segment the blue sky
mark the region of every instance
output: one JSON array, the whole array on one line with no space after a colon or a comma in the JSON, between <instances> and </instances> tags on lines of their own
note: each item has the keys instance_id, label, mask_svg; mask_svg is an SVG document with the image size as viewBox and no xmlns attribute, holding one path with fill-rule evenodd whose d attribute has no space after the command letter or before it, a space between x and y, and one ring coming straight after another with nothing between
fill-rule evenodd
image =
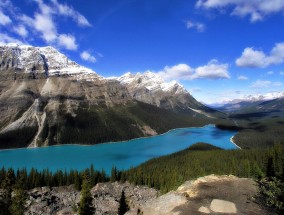
<instances>
[{"instance_id":1,"label":"blue sky","mask_svg":"<svg viewBox=\"0 0 284 215\"><path fill-rule=\"evenodd\" d=\"M127 72L131 73L150 71L161 74L167 81L176 80L183 84L197 100L207 103L213 103L248 95L263 94L276 91L283 92L284 82L284 1L280 0L181 0L73 0L66 1L57 0L0 0L0 44L14 42L39 46L51 45L57 48L63 53L76 62L92 69L102 76L119 76Z\"/></svg>"}]
</instances>

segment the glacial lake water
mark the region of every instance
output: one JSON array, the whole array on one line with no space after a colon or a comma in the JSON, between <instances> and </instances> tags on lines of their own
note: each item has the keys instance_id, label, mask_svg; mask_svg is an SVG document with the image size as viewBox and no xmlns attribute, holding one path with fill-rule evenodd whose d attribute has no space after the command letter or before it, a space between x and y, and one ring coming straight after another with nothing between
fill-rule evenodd
<instances>
[{"instance_id":1,"label":"glacial lake water","mask_svg":"<svg viewBox=\"0 0 284 215\"><path fill-rule=\"evenodd\" d=\"M226 149L234 149L238 148L229 139L238 132L218 129L213 124L198 128L187 128L175 129L161 135L151 137L134 139L132 140L112 143L100 144L90 146L82 145L65 145L45 147L41 148L0 150L0 167L4 166L6 168L11 167L16 170L20 168L25 168L29 170L33 167L39 170L42 170L47 168L52 171L60 170L68 170L72 169L83 170L93 164L96 170L100 170L104 169L108 174L113 166L115 166L121 170L136 166L150 159L180 151L197 142L205 142Z\"/></svg>"}]
</instances>

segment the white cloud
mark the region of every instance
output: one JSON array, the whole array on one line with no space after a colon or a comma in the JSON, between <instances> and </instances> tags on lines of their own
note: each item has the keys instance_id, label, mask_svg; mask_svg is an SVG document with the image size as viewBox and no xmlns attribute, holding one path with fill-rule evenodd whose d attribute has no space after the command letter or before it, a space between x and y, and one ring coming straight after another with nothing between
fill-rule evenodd
<instances>
[{"instance_id":1,"label":"white cloud","mask_svg":"<svg viewBox=\"0 0 284 215\"><path fill-rule=\"evenodd\" d=\"M167 80L174 79L191 79L192 75L193 75L194 69L189 66L186 64L179 64L171 67L167 66L161 71L157 73L162 76L165 79L169 79Z\"/></svg>"},{"instance_id":2,"label":"white cloud","mask_svg":"<svg viewBox=\"0 0 284 215\"><path fill-rule=\"evenodd\" d=\"M284 75L284 71L282 71L278 74L283 75Z\"/></svg>"},{"instance_id":3,"label":"white cloud","mask_svg":"<svg viewBox=\"0 0 284 215\"><path fill-rule=\"evenodd\" d=\"M4 45L8 43L16 43L20 45L24 44L23 42L6 34L2 33L0 33L0 45Z\"/></svg>"},{"instance_id":4,"label":"white cloud","mask_svg":"<svg viewBox=\"0 0 284 215\"><path fill-rule=\"evenodd\" d=\"M203 23L191 21L192 20L188 20L187 22L186 20L186 27L189 29L195 29L199 32L203 32L205 29L205 25Z\"/></svg>"},{"instance_id":5,"label":"white cloud","mask_svg":"<svg viewBox=\"0 0 284 215\"><path fill-rule=\"evenodd\" d=\"M29 27L34 31L40 33L40 36L45 42L50 43L54 42L57 38L57 28L55 23L52 17L52 10L49 6L45 4L40 0L34 0L37 2L40 9L40 13L38 12L37 11L34 15L34 19L26 15L25 14L20 17L20 19L23 23L25 25Z\"/></svg>"},{"instance_id":6,"label":"white cloud","mask_svg":"<svg viewBox=\"0 0 284 215\"><path fill-rule=\"evenodd\" d=\"M267 75L271 75L275 73L273 71L269 71L268 70Z\"/></svg>"},{"instance_id":7,"label":"white cloud","mask_svg":"<svg viewBox=\"0 0 284 215\"><path fill-rule=\"evenodd\" d=\"M195 74L193 75L193 79L199 78L214 79L228 79L230 78L228 70L228 64L220 64L217 60L213 59L207 65L198 67L195 70Z\"/></svg>"},{"instance_id":8,"label":"white cloud","mask_svg":"<svg viewBox=\"0 0 284 215\"><path fill-rule=\"evenodd\" d=\"M26 28L24 27L26 26L21 25L17 25L19 26L16 26L13 28L16 33L22 37L24 37L24 38L28 36L28 32Z\"/></svg>"},{"instance_id":9,"label":"white cloud","mask_svg":"<svg viewBox=\"0 0 284 215\"><path fill-rule=\"evenodd\" d=\"M249 16L251 22L254 22L262 20L267 16L271 14L278 13L283 13L284 11L284 1L282 0L198 0L196 4L197 9L198 8L215 9L222 9L222 10L226 7L231 8L233 9L231 13L231 15L239 16L242 17Z\"/></svg>"},{"instance_id":10,"label":"white cloud","mask_svg":"<svg viewBox=\"0 0 284 215\"><path fill-rule=\"evenodd\" d=\"M55 0L46 1L40 0L33 0L36 4L38 8L31 17L24 14L20 13L20 9L13 6L10 0L5 0L0 2L0 22L5 22L1 18L2 13L1 9L5 9L11 14L13 14L13 25L15 26L8 30L11 32L16 33L20 36L27 39L35 38L39 37L48 44L55 46L61 47L70 50L77 50L78 47L75 36L69 33L65 32L61 32L60 25L56 22L62 17L69 17L73 20L80 26L91 26L88 20L81 14L70 6L66 4L62 4ZM27 38L29 33L32 37Z\"/></svg>"},{"instance_id":11,"label":"white cloud","mask_svg":"<svg viewBox=\"0 0 284 215\"><path fill-rule=\"evenodd\" d=\"M85 26L90 27L91 25L87 19L81 14L77 11L75 10L71 7L66 4L61 4L56 0L52 0L53 5L54 5L57 10L57 12L61 15L67 16L73 18L74 22L75 20L79 26Z\"/></svg>"},{"instance_id":12,"label":"white cloud","mask_svg":"<svg viewBox=\"0 0 284 215\"><path fill-rule=\"evenodd\" d=\"M84 61L88 61L94 63L96 62L96 58L93 56L87 51L83 51L80 55L81 59L86 60Z\"/></svg>"},{"instance_id":13,"label":"white cloud","mask_svg":"<svg viewBox=\"0 0 284 215\"><path fill-rule=\"evenodd\" d=\"M266 88L271 86L271 81L267 81L257 80L257 81L252 83L250 87L253 88Z\"/></svg>"},{"instance_id":14,"label":"white cloud","mask_svg":"<svg viewBox=\"0 0 284 215\"><path fill-rule=\"evenodd\" d=\"M39 13L35 14L35 18L33 24L36 30L40 32L43 39L47 42L51 42L55 40L57 36L57 30L51 16L47 14L37 14Z\"/></svg>"},{"instance_id":15,"label":"white cloud","mask_svg":"<svg viewBox=\"0 0 284 215\"><path fill-rule=\"evenodd\" d=\"M62 35L59 35L58 39L58 43L60 46L65 48L69 50L77 50L78 46L76 43L75 37L71 35L64 34L60 34Z\"/></svg>"},{"instance_id":16,"label":"white cloud","mask_svg":"<svg viewBox=\"0 0 284 215\"><path fill-rule=\"evenodd\" d=\"M239 75L238 80L247 80L249 79L245 76L240 76Z\"/></svg>"},{"instance_id":17,"label":"white cloud","mask_svg":"<svg viewBox=\"0 0 284 215\"><path fill-rule=\"evenodd\" d=\"M11 23L12 22L9 16L5 15L0 9L0 25L4 25L4 26Z\"/></svg>"},{"instance_id":18,"label":"white cloud","mask_svg":"<svg viewBox=\"0 0 284 215\"><path fill-rule=\"evenodd\" d=\"M279 87L283 85L281 82L274 82L266 80L258 80L254 82L253 82L250 87L253 88L264 88L275 87Z\"/></svg>"},{"instance_id":19,"label":"white cloud","mask_svg":"<svg viewBox=\"0 0 284 215\"><path fill-rule=\"evenodd\" d=\"M245 48L241 56L236 61L236 65L240 67L257 68L262 68L267 67L271 65L283 63L284 61L284 43L278 43L271 49L270 54L266 54L262 51L261 50L257 50L251 47Z\"/></svg>"},{"instance_id":20,"label":"white cloud","mask_svg":"<svg viewBox=\"0 0 284 215\"><path fill-rule=\"evenodd\" d=\"M169 80L175 79L178 80L178 79L183 80L204 79L229 79L230 77L228 70L228 64L220 64L217 60L213 59L207 64L203 66L200 66L196 68L192 68L186 64L180 64L170 67L167 66L161 71L157 73L162 76L164 79Z\"/></svg>"}]
</instances>

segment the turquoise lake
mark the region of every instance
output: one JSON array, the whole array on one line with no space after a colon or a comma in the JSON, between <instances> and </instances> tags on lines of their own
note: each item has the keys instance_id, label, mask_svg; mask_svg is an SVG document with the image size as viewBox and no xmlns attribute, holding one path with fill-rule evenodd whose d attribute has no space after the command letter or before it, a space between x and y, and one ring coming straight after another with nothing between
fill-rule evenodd
<instances>
[{"instance_id":1,"label":"turquoise lake","mask_svg":"<svg viewBox=\"0 0 284 215\"><path fill-rule=\"evenodd\" d=\"M64 170L68 170L72 169L83 170L93 164L96 170L100 170L104 169L108 174L113 166L115 166L121 170L136 166L150 159L169 154L182 150L197 142L205 142L226 149L236 149L237 147L229 139L238 132L217 129L214 125L208 125L200 128L184 128L172 130L164 134L152 137L142 138L119 142L94 145L90 146L80 145L65 145L28 149L26 148L22 149L0 150L0 167L3 166L6 168L11 167L16 170L20 168L27 168L28 171L33 167L39 170L49 168L52 172L59 169Z\"/></svg>"}]
</instances>

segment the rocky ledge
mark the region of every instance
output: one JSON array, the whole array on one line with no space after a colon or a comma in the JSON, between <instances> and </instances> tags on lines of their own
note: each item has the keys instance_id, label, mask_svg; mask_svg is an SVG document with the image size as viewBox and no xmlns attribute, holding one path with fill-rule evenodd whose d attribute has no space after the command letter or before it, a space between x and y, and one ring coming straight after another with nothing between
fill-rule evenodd
<instances>
[{"instance_id":1,"label":"rocky ledge","mask_svg":"<svg viewBox=\"0 0 284 215\"><path fill-rule=\"evenodd\" d=\"M212 175L208 176L202 177L196 180L188 181L183 184L175 191L170 192L146 203L140 208L144 215L149 215L153 214L158 215L168 215L205 214L241 214L258 215L271 214L257 202L257 196L259 195L258 186L254 180L246 178L240 178L233 176L219 176Z\"/></svg>"},{"instance_id":2,"label":"rocky ledge","mask_svg":"<svg viewBox=\"0 0 284 215\"><path fill-rule=\"evenodd\" d=\"M95 210L95 214L100 215L105 214L116 215L118 210L120 198L123 190L130 210L125 215L135 215L139 214L148 215L167 215L204 214L239 214L262 215L271 213L257 203L258 187L254 180L246 178L240 178L233 176L220 176L210 175L186 182L179 187L176 191L172 191L161 196L158 190L141 186L136 186L129 183L120 183L116 182L112 183L100 183L93 187L91 191L93 199L92 203ZM76 214L75 209L79 202L80 198L80 192L75 190L72 185L67 187L59 187L49 188L45 187L33 189L28 192L29 198L27 201L27 210L25 214L33 215L42 214L56 214L67 215Z\"/></svg>"},{"instance_id":3,"label":"rocky ledge","mask_svg":"<svg viewBox=\"0 0 284 215\"><path fill-rule=\"evenodd\" d=\"M142 204L149 200L157 198L159 194L157 190L143 186L136 186L131 184L127 182L123 183L113 182L115 183L99 183L91 189L91 194L93 198L93 208L95 208L95 214L98 215L116 215L119 207L119 201L123 190L131 213L132 214L137 214L138 211ZM65 186L63 187L56 187L50 188L46 187L36 188L29 191L28 194L29 197L26 204L27 208L25 214L28 215L56 214L57 215L71 215L76 214L76 208L80 200L80 192L76 190L73 186Z\"/></svg>"}]
</instances>

